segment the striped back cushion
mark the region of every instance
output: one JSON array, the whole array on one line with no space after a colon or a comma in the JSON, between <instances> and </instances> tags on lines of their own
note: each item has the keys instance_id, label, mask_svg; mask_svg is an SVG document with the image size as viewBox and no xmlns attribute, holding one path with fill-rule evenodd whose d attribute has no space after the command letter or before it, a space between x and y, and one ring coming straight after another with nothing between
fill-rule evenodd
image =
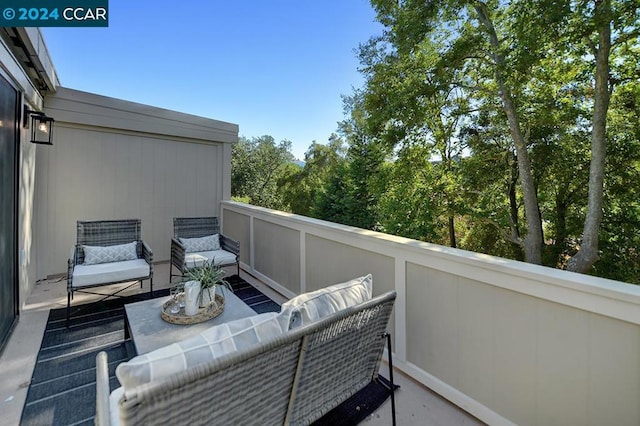
<instances>
[{"instance_id":1,"label":"striped back cushion","mask_svg":"<svg viewBox=\"0 0 640 426\"><path fill-rule=\"evenodd\" d=\"M283 321L283 328L292 329L309 324L346 308L366 301L372 299L372 274L368 275L311 292L301 294L282 304L280 320Z\"/></svg>"},{"instance_id":2,"label":"striped back cushion","mask_svg":"<svg viewBox=\"0 0 640 426\"><path fill-rule=\"evenodd\" d=\"M120 364L116 369L116 376L125 390L130 389L142 384L156 381L219 357L237 351L241 351L261 342L282 334L286 331L280 325L277 312L268 312L211 327L195 336L136 357L127 362Z\"/></svg>"}]
</instances>

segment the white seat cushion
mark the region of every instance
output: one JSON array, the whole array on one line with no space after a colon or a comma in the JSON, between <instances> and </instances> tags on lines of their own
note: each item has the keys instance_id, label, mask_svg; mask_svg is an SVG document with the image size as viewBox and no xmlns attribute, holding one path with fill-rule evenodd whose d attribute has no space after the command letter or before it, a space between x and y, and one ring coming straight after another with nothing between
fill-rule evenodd
<instances>
[{"instance_id":1,"label":"white seat cushion","mask_svg":"<svg viewBox=\"0 0 640 426\"><path fill-rule=\"evenodd\" d=\"M72 287L80 287L99 284L104 284L129 280L135 280L148 277L150 272L149 264L143 259L135 259L126 261L88 265L76 265L73 270L72 283Z\"/></svg>"},{"instance_id":2,"label":"white seat cushion","mask_svg":"<svg viewBox=\"0 0 640 426\"><path fill-rule=\"evenodd\" d=\"M285 322L282 326L291 329L306 325L330 315L348 307L370 300L372 297L372 277L370 273L369 275L357 278L344 283L337 284L315 291L302 294L297 296L282 304L280 319Z\"/></svg>"},{"instance_id":3,"label":"white seat cushion","mask_svg":"<svg viewBox=\"0 0 640 426\"><path fill-rule=\"evenodd\" d=\"M214 326L188 339L162 347L149 353L137 356L127 362L119 364L116 370L116 375L119 381L126 391L142 384L159 380L230 353L247 349L256 344L287 332L281 326L281 322L278 318L279 314L274 312L268 312Z\"/></svg>"},{"instance_id":4,"label":"white seat cushion","mask_svg":"<svg viewBox=\"0 0 640 426\"><path fill-rule=\"evenodd\" d=\"M195 267L201 267L206 262L210 264L223 265L232 264L236 262L236 256L232 253L221 249L219 250L207 251L203 252L187 253L185 255L185 265L187 269Z\"/></svg>"}]
</instances>

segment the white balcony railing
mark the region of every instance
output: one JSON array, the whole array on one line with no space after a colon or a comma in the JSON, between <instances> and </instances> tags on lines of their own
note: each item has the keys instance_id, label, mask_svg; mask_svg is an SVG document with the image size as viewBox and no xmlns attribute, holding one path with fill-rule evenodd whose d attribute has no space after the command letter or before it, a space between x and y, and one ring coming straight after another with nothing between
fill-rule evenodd
<instances>
[{"instance_id":1,"label":"white balcony railing","mask_svg":"<svg viewBox=\"0 0 640 426\"><path fill-rule=\"evenodd\" d=\"M480 419L491 424L547 425L552 424L640 425L640 287L632 285L435 245L234 202L222 202L223 232L241 241L242 267L288 297L368 273L373 273L375 295L395 288L398 294L394 317L390 326L394 336L394 362L403 371Z\"/></svg>"}]
</instances>

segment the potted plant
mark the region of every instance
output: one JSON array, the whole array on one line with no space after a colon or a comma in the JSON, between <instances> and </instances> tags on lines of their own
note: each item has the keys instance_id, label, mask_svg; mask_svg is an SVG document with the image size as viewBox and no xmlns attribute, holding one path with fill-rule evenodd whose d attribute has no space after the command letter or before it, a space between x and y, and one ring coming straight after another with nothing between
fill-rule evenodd
<instances>
[{"instance_id":1,"label":"potted plant","mask_svg":"<svg viewBox=\"0 0 640 426\"><path fill-rule=\"evenodd\" d=\"M200 282L200 289L201 287L199 298L201 307L205 307L210 303L215 300L215 291L217 286L225 287L230 290L233 291L231 286L224 278L226 271L219 266L214 264L213 262L206 261L200 266L194 267L188 270L186 275L189 281L196 281Z\"/></svg>"}]
</instances>

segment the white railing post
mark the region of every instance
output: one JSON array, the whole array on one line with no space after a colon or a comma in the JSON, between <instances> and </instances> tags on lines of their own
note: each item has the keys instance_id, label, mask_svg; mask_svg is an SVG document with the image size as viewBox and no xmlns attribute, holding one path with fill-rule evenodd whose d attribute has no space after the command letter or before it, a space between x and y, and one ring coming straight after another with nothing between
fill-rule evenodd
<instances>
[{"instance_id":1,"label":"white railing post","mask_svg":"<svg viewBox=\"0 0 640 426\"><path fill-rule=\"evenodd\" d=\"M250 253L249 260L249 266L252 273L255 273L255 259L254 236L254 216L252 211L249 216L249 255Z\"/></svg>"},{"instance_id":2,"label":"white railing post","mask_svg":"<svg viewBox=\"0 0 640 426\"><path fill-rule=\"evenodd\" d=\"M406 259L396 256L395 259L395 290L397 294L395 305L395 328L394 332L395 348L393 349L396 359L406 361L406 346L407 340L406 329Z\"/></svg>"},{"instance_id":3,"label":"white railing post","mask_svg":"<svg viewBox=\"0 0 640 426\"><path fill-rule=\"evenodd\" d=\"M306 291L306 233L303 229L299 231L300 235L300 294L305 293Z\"/></svg>"}]
</instances>

